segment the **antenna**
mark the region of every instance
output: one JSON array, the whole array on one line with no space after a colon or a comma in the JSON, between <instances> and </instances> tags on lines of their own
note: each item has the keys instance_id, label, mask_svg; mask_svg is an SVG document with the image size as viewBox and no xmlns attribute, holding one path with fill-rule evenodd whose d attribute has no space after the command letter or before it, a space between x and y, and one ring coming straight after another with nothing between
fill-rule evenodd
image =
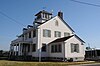
<instances>
[{"instance_id":1,"label":"antenna","mask_svg":"<svg viewBox=\"0 0 100 66\"><path fill-rule=\"evenodd\" d=\"M42 7L43 10L47 9L45 8L47 7Z\"/></svg>"},{"instance_id":2,"label":"antenna","mask_svg":"<svg viewBox=\"0 0 100 66\"><path fill-rule=\"evenodd\" d=\"M52 15L53 13L53 8L51 11Z\"/></svg>"}]
</instances>

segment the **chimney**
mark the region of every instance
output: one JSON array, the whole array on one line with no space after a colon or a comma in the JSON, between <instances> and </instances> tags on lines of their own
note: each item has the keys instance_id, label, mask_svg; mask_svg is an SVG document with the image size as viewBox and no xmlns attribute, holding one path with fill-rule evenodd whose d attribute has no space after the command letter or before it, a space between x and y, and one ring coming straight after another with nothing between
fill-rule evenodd
<instances>
[{"instance_id":1,"label":"chimney","mask_svg":"<svg viewBox=\"0 0 100 66\"><path fill-rule=\"evenodd\" d=\"M63 18L63 12L59 11L58 14L58 15L62 20Z\"/></svg>"}]
</instances>

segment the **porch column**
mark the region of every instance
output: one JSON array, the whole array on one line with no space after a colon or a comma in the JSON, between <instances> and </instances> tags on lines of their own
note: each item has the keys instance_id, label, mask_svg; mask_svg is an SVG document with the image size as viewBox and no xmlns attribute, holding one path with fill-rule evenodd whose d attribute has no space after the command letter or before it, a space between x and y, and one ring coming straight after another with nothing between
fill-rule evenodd
<instances>
[{"instance_id":1,"label":"porch column","mask_svg":"<svg viewBox=\"0 0 100 66\"><path fill-rule=\"evenodd\" d=\"M32 56L32 44L30 44L30 52Z\"/></svg>"},{"instance_id":2,"label":"porch column","mask_svg":"<svg viewBox=\"0 0 100 66\"><path fill-rule=\"evenodd\" d=\"M20 44L22 43L19 43L18 46L18 55L20 55Z\"/></svg>"},{"instance_id":3,"label":"porch column","mask_svg":"<svg viewBox=\"0 0 100 66\"><path fill-rule=\"evenodd\" d=\"M10 43L10 54L11 56L12 49L12 45Z\"/></svg>"},{"instance_id":4,"label":"porch column","mask_svg":"<svg viewBox=\"0 0 100 66\"><path fill-rule=\"evenodd\" d=\"M15 48L16 46L15 51L15 55L17 55L17 44L15 44Z\"/></svg>"},{"instance_id":5,"label":"porch column","mask_svg":"<svg viewBox=\"0 0 100 66\"><path fill-rule=\"evenodd\" d=\"M23 44L20 43L20 55L22 55Z\"/></svg>"},{"instance_id":6,"label":"porch column","mask_svg":"<svg viewBox=\"0 0 100 66\"><path fill-rule=\"evenodd\" d=\"M12 43L12 55L14 55L14 45Z\"/></svg>"}]
</instances>

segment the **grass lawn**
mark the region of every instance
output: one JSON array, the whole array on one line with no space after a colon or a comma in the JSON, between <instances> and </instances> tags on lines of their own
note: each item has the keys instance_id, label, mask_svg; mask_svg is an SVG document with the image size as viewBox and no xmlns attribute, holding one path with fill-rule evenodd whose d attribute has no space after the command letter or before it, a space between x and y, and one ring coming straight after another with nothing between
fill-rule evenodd
<instances>
[{"instance_id":1,"label":"grass lawn","mask_svg":"<svg viewBox=\"0 0 100 66\"><path fill-rule=\"evenodd\" d=\"M94 63L96 62L30 62L16 61L12 61L4 60L0 60L0 66L65 66L72 65L83 64Z\"/></svg>"}]
</instances>

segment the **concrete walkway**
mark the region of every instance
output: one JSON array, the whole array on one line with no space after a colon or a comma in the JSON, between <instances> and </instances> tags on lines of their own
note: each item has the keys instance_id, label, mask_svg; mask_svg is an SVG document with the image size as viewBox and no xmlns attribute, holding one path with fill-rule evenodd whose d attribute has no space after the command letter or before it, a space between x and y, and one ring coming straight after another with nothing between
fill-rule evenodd
<instances>
[{"instance_id":1,"label":"concrete walkway","mask_svg":"<svg viewBox=\"0 0 100 66\"><path fill-rule=\"evenodd\" d=\"M86 64L74 65L68 65L71 66L100 66L100 63L95 63L93 64Z\"/></svg>"}]
</instances>

